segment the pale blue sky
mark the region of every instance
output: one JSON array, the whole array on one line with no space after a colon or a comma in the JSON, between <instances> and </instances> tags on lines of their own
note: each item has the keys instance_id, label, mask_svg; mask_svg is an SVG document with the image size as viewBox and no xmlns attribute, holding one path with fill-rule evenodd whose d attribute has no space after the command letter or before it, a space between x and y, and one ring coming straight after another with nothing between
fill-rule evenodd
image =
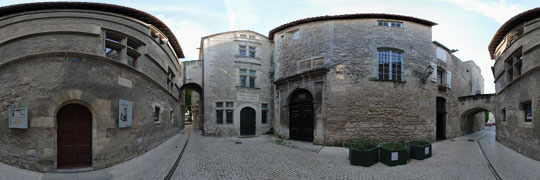
<instances>
[{"instance_id":1,"label":"pale blue sky","mask_svg":"<svg viewBox=\"0 0 540 180\"><path fill-rule=\"evenodd\" d=\"M404 1L392 0L259 0L209 0L199 1L177 0L172 1L124 0L96 0L92 2L117 4L134 8L147 12L159 18L171 28L179 40L186 56L185 60L198 59L198 48L201 37L216 33L233 30L252 30L267 36L270 30L280 25L299 19L315 16L360 13L386 13L412 16L433 21L439 24L433 27L433 39L452 49L460 49L454 54L464 61L473 60L482 70L482 74L485 80L485 93L494 93L493 76L490 69L494 62L490 58L487 47L493 35L506 20L526 10L534 8L540 4L540 0L408 0ZM31 2L40 2L33 0L1 0L0 6Z\"/></svg>"}]
</instances>

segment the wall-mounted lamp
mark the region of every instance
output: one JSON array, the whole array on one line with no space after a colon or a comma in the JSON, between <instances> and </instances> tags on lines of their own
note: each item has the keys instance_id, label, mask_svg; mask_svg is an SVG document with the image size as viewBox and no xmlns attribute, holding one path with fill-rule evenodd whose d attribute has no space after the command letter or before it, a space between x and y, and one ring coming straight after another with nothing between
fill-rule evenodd
<instances>
[{"instance_id":1,"label":"wall-mounted lamp","mask_svg":"<svg viewBox=\"0 0 540 180\"><path fill-rule=\"evenodd\" d=\"M431 65L428 65L427 69L426 67L426 74L425 76L421 78L421 81L424 85L427 79L434 71L434 67L431 66Z\"/></svg>"}]
</instances>

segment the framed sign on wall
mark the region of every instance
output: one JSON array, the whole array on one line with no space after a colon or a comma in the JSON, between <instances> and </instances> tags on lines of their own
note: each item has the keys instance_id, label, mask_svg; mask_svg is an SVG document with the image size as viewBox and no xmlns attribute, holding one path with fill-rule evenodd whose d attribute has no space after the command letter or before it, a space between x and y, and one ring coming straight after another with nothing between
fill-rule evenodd
<instances>
[{"instance_id":1,"label":"framed sign on wall","mask_svg":"<svg viewBox=\"0 0 540 180\"><path fill-rule=\"evenodd\" d=\"M124 128L133 126L132 125L132 102L124 100L119 100L119 113L118 124L119 128Z\"/></svg>"},{"instance_id":2,"label":"framed sign on wall","mask_svg":"<svg viewBox=\"0 0 540 180\"><path fill-rule=\"evenodd\" d=\"M8 114L9 112L9 128L28 129L28 111L27 107L9 107Z\"/></svg>"}]
</instances>

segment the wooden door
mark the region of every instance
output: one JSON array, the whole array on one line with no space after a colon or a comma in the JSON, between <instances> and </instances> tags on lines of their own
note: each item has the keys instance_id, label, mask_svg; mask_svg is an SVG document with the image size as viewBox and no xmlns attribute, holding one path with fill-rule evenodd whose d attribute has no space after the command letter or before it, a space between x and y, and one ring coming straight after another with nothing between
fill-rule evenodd
<instances>
[{"instance_id":1,"label":"wooden door","mask_svg":"<svg viewBox=\"0 0 540 180\"><path fill-rule=\"evenodd\" d=\"M90 111L82 105L76 104L70 104L61 108L57 115L58 129L57 127L58 153L58 167L63 169L76 168L91 167L92 163L92 117Z\"/></svg>"},{"instance_id":2,"label":"wooden door","mask_svg":"<svg viewBox=\"0 0 540 180\"><path fill-rule=\"evenodd\" d=\"M254 109L248 107L241 109L240 118L240 135L255 135L256 131L256 122L255 120L256 114Z\"/></svg>"},{"instance_id":3,"label":"wooden door","mask_svg":"<svg viewBox=\"0 0 540 180\"><path fill-rule=\"evenodd\" d=\"M312 96L307 90L301 90L294 93L289 104L289 135L291 139L303 140L308 141L313 141L314 137L314 110Z\"/></svg>"}]
</instances>

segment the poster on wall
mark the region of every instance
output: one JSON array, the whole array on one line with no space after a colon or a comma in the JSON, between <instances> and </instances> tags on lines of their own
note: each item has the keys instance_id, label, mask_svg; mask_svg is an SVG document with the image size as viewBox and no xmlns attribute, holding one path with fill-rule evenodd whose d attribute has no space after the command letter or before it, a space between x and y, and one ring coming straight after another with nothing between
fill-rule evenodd
<instances>
[{"instance_id":1,"label":"poster on wall","mask_svg":"<svg viewBox=\"0 0 540 180\"><path fill-rule=\"evenodd\" d=\"M119 128L122 128L131 127L132 123L132 102L124 100L119 100L119 117L118 124Z\"/></svg>"},{"instance_id":2,"label":"poster on wall","mask_svg":"<svg viewBox=\"0 0 540 180\"><path fill-rule=\"evenodd\" d=\"M9 119L9 128L28 129L28 111L27 107L11 107L8 109Z\"/></svg>"}]
</instances>

